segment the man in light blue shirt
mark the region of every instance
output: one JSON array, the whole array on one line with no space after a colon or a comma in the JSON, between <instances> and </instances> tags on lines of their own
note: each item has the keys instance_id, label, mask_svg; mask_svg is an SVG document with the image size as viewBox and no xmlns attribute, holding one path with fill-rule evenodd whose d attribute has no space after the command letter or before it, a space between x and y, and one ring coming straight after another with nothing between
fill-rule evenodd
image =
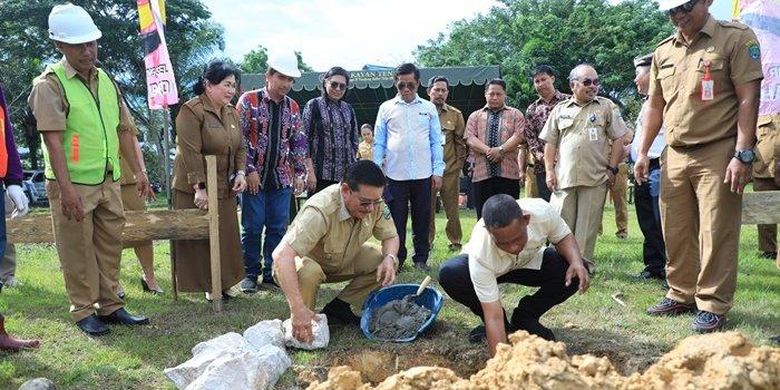
<instances>
[{"instance_id":1,"label":"man in light blue shirt","mask_svg":"<svg viewBox=\"0 0 780 390\"><path fill-rule=\"evenodd\" d=\"M431 214L430 209L431 196L440 189L444 167L441 128L437 110L434 104L429 101L421 99L417 94L419 83L419 69L409 62L396 67L394 79L398 95L380 106L377 116L374 141L374 162L383 168L388 181L384 196L396 227L400 241L398 256L400 268L406 258L405 235L410 202L411 208L414 249L413 261L416 268L426 271L430 271L427 261L430 249L428 238Z\"/></svg>"}]
</instances>

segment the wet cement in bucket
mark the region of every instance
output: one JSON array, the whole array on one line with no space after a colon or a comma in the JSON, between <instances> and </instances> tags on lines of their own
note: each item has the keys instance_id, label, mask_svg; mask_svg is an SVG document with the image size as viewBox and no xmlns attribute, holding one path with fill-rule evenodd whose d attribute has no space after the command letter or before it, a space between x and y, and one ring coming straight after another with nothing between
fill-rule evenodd
<instances>
[{"instance_id":1,"label":"wet cement in bucket","mask_svg":"<svg viewBox=\"0 0 780 390\"><path fill-rule=\"evenodd\" d=\"M369 330L376 339L390 341L406 339L414 336L422 324L426 322L432 314L431 310L417 304L412 300L399 299L391 301L380 307L372 311Z\"/></svg>"}]
</instances>

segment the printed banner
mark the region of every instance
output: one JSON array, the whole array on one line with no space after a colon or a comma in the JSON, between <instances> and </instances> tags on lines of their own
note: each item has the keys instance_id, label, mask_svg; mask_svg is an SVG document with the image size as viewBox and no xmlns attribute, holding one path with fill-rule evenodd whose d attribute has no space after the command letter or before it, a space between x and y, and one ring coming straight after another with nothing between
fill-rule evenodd
<instances>
[{"instance_id":1,"label":"printed banner","mask_svg":"<svg viewBox=\"0 0 780 390\"><path fill-rule=\"evenodd\" d=\"M140 33L144 50L145 65L147 78L148 102L150 109L161 109L178 102L179 98L172 66L166 44L164 27L166 18L164 0L137 0L140 26Z\"/></svg>"},{"instance_id":2,"label":"printed banner","mask_svg":"<svg viewBox=\"0 0 780 390\"><path fill-rule=\"evenodd\" d=\"M758 115L766 115L780 113L780 0L734 0L733 14L734 18L751 27L758 37L764 78L761 85L761 102Z\"/></svg>"}]
</instances>

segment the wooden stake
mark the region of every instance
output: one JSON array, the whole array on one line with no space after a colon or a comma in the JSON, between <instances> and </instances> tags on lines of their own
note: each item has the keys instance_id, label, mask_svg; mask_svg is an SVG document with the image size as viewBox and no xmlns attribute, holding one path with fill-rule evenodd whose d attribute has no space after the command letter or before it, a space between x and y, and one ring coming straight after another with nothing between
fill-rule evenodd
<instances>
[{"instance_id":1,"label":"wooden stake","mask_svg":"<svg viewBox=\"0 0 780 390\"><path fill-rule=\"evenodd\" d=\"M206 156L207 170L207 184L208 204L209 226L210 259L211 277L211 293L213 305L213 310L218 313L222 311L222 292L223 288L221 280L221 269L220 248L219 231L218 192L216 164L216 156Z\"/></svg>"}]
</instances>

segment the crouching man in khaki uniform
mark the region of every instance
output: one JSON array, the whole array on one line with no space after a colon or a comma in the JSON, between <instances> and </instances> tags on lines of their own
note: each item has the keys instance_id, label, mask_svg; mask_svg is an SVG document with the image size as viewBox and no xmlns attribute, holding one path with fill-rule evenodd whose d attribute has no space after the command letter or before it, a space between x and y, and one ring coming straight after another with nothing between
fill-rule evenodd
<instances>
[{"instance_id":1,"label":"crouching man in khaki uniform","mask_svg":"<svg viewBox=\"0 0 780 390\"><path fill-rule=\"evenodd\" d=\"M399 247L399 238L389 210L383 203L382 196L386 180L380 168L370 160L361 160L350 166L342 182L329 186L309 199L293 221L278 247L273 252L274 278L281 287L288 301L291 313L294 337L303 342L309 342L312 338L312 323L317 295L320 284L350 281L337 297L325 306L322 311L331 323L335 320L344 324L359 325L360 318L353 313L352 308L361 307L369 293L380 286L384 287L394 282L398 264L396 255ZM366 243L372 236L381 242L382 250Z\"/></svg>"}]
</instances>

